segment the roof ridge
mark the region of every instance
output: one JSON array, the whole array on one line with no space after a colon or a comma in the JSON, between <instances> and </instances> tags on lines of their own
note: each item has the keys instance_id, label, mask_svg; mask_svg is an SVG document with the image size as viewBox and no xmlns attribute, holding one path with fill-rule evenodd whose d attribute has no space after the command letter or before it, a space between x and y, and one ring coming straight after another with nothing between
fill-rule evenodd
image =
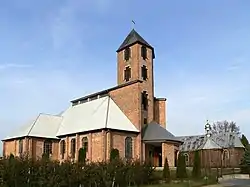
<instances>
[{"instance_id":1,"label":"roof ridge","mask_svg":"<svg viewBox=\"0 0 250 187\"><path fill-rule=\"evenodd\" d=\"M51 114L45 113L41 113L38 115L44 115L56 117L61 117L63 116Z\"/></svg>"},{"instance_id":2,"label":"roof ridge","mask_svg":"<svg viewBox=\"0 0 250 187\"><path fill-rule=\"evenodd\" d=\"M107 128L108 120L109 116L110 104L110 98L111 100L110 96L108 96L108 100L107 107L106 116L105 120L106 118L104 127Z\"/></svg>"},{"instance_id":3,"label":"roof ridge","mask_svg":"<svg viewBox=\"0 0 250 187\"><path fill-rule=\"evenodd\" d=\"M106 97L100 98L98 99L103 99L103 100L95 109L91 115L92 115L98 111L99 107L101 107L106 100L107 99L107 95ZM97 100L92 100L92 102L95 101ZM89 102L91 102L90 100ZM80 106L80 105L79 104L79 106Z\"/></svg>"},{"instance_id":4,"label":"roof ridge","mask_svg":"<svg viewBox=\"0 0 250 187\"><path fill-rule=\"evenodd\" d=\"M29 136L29 135L31 132L34 126L41 114L40 112L39 114L35 120L34 121L29 131L28 132L27 136Z\"/></svg>"}]
</instances>

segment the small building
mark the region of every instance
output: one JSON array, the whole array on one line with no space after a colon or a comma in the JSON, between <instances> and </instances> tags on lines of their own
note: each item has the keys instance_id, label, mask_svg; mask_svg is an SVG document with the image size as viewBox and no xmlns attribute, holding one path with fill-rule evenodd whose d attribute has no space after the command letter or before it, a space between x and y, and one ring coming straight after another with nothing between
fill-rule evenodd
<instances>
[{"instance_id":1,"label":"small building","mask_svg":"<svg viewBox=\"0 0 250 187\"><path fill-rule=\"evenodd\" d=\"M125 39L117 51L117 85L111 88L72 100L69 107L62 113L58 115L44 114L40 114L14 133L3 140L3 155L8 157L11 153L15 156L19 156L26 154L33 158L41 158L43 154L49 154L52 159L61 161L68 160L77 160L78 156L78 150L83 147L87 149L87 159L90 161L104 161L109 159L110 151L114 148L119 150L121 157L129 159L138 159L141 161L147 161L151 160L155 166L163 166L166 156L170 166L174 166L179 146L182 142L178 139L166 129L166 98L160 98L155 96L154 91L154 75L153 71L155 55L154 48L147 42L133 29Z\"/></svg>"},{"instance_id":2,"label":"small building","mask_svg":"<svg viewBox=\"0 0 250 187\"><path fill-rule=\"evenodd\" d=\"M184 142L180 147L180 151L183 152L186 157L186 166L193 166L194 158L194 152L199 150L201 161L202 167L221 168L221 167L226 168L232 168L239 167L242 157L243 159L244 149L245 149L238 135L234 133L227 132L227 133L212 134L210 138L205 135L189 136L178 137Z\"/></svg>"}]
</instances>

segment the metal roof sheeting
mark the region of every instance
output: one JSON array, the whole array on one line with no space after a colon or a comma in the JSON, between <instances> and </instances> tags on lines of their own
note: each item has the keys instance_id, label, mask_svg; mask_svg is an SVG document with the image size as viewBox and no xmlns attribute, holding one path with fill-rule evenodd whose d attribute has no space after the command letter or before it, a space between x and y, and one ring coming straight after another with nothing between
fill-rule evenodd
<instances>
[{"instance_id":1,"label":"metal roof sheeting","mask_svg":"<svg viewBox=\"0 0 250 187\"><path fill-rule=\"evenodd\" d=\"M28 123L20 128L20 129L13 133L13 135L9 136L4 139L5 140L16 138L29 136L38 137L53 138L57 138L56 135L57 132L63 117L46 114L39 114L39 116L34 120L32 120Z\"/></svg>"},{"instance_id":2,"label":"metal roof sheeting","mask_svg":"<svg viewBox=\"0 0 250 187\"><path fill-rule=\"evenodd\" d=\"M242 144L240 139L236 133L227 132L224 133L212 134L211 139L214 143L223 148L236 147L240 148L244 148L243 144ZM206 140L206 136L204 135L198 135L194 136L187 136L177 137L184 142L180 147L180 150L183 151L193 151L198 149L205 144Z\"/></svg>"},{"instance_id":3,"label":"metal roof sheeting","mask_svg":"<svg viewBox=\"0 0 250 187\"><path fill-rule=\"evenodd\" d=\"M127 117L110 97L111 96L107 96L84 103L70 107L66 110L59 116L52 115L46 114L40 114L36 119L32 120L10 136L6 137L4 140L12 139L17 138L29 136L37 137L50 138L57 138L60 136L94 130L106 129L112 129L125 131L136 132L140 132L131 122Z\"/></svg>"},{"instance_id":4,"label":"metal roof sheeting","mask_svg":"<svg viewBox=\"0 0 250 187\"><path fill-rule=\"evenodd\" d=\"M116 104L110 97L111 96L108 96L77 105L71 107L63 113L63 120L59 129L57 136L59 136L81 132L102 129L106 128L111 129L122 130L126 131L139 132L136 128L121 110Z\"/></svg>"}]
</instances>

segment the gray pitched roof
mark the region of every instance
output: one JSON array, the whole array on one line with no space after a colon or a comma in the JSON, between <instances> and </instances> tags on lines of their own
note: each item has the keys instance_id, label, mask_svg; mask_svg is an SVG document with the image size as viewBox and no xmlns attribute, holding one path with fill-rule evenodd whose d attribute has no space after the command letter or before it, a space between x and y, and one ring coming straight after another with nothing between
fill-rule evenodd
<instances>
[{"instance_id":1,"label":"gray pitched roof","mask_svg":"<svg viewBox=\"0 0 250 187\"><path fill-rule=\"evenodd\" d=\"M139 43L144 45L152 49L153 51L153 58L155 58L154 51L153 47L145 40L133 29L131 31L120 46L117 51L117 52L121 51L127 47L128 47L134 44Z\"/></svg>"},{"instance_id":2,"label":"gray pitched roof","mask_svg":"<svg viewBox=\"0 0 250 187\"><path fill-rule=\"evenodd\" d=\"M244 147L241 142L240 139L237 134L227 132L229 133L224 133L212 134L211 139L219 146L223 148L235 147L240 148L244 148ZM180 150L183 151L193 151L201 148L206 142L206 140L205 135L198 135L194 136L187 136L177 137L184 142L180 147Z\"/></svg>"},{"instance_id":3,"label":"gray pitched roof","mask_svg":"<svg viewBox=\"0 0 250 187\"><path fill-rule=\"evenodd\" d=\"M177 138L171 133L163 127L157 123L156 122L152 122L146 126L143 133L143 140L146 141L152 141L157 142L170 141L181 142L182 141Z\"/></svg>"},{"instance_id":4,"label":"gray pitched roof","mask_svg":"<svg viewBox=\"0 0 250 187\"><path fill-rule=\"evenodd\" d=\"M205 143L204 141L203 145L202 145L197 149L204 150L217 149L221 149L222 147L217 144L212 138L206 138Z\"/></svg>"}]
</instances>

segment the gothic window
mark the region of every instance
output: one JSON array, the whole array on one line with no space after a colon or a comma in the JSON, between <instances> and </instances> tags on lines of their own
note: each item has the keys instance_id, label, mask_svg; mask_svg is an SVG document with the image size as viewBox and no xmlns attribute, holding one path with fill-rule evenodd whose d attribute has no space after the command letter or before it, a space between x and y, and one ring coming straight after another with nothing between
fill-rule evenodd
<instances>
[{"instance_id":1,"label":"gothic window","mask_svg":"<svg viewBox=\"0 0 250 187\"><path fill-rule=\"evenodd\" d=\"M147 58L147 48L144 46L142 46L141 49L141 55L144 60Z\"/></svg>"},{"instance_id":2,"label":"gothic window","mask_svg":"<svg viewBox=\"0 0 250 187\"><path fill-rule=\"evenodd\" d=\"M44 146L43 153L47 155L53 154L52 153L52 141L48 140L45 140L44 142Z\"/></svg>"},{"instance_id":3,"label":"gothic window","mask_svg":"<svg viewBox=\"0 0 250 187\"><path fill-rule=\"evenodd\" d=\"M126 69L124 71L124 77L125 81L129 81L129 80L131 77L131 68L130 67L126 67Z\"/></svg>"},{"instance_id":4,"label":"gothic window","mask_svg":"<svg viewBox=\"0 0 250 187\"><path fill-rule=\"evenodd\" d=\"M76 148L76 140L77 139L73 138L71 140L71 155L73 159L75 158Z\"/></svg>"},{"instance_id":5,"label":"gothic window","mask_svg":"<svg viewBox=\"0 0 250 187\"><path fill-rule=\"evenodd\" d=\"M126 137L125 142L125 158L127 159L131 159L132 157L132 145L133 147L132 142L132 138L130 137Z\"/></svg>"},{"instance_id":6,"label":"gothic window","mask_svg":"<svg viewBox=\"0 0 250 187\"><path fill-rule=\"evenodd\" d=\"M19 140L19 154L22 154L23 152L23 140Z\"/></svg>"},{"instance_id":7,"label":"gothic window","mask_svg":"<svg viewBox=\"0 0 250 187\"><path fill-rule=\"evenodd\" d=\"M143 91L141 95L142 105L144 110L147 110L148 106L148 100L146 91L144 91L144 93Z\"/></svg>"},{"instance_id":8,"label":"gothic window","mask_svg":"<svg viewBox=\"0 0 250 187\"><path fill-rule=\"evenodd\" d=\"M88 149L88 138L87 137L83 137L82 140L82 149L83 147L86 151L87 153Z\"/></svg>"},{"instance_id":9,"label":"gothic window","mask_svg":"<svg viewBox=\"0 0 250 187\"><path fill-rule=\"evenodd\" d=\"M66 149L65 140L61 140L60 145L60 150L62 157L62 159L64 159L65 149Z\"/></svg>"},{"instance_id":10,"label":"gothic window","mask_svg":"<svg viewBox=\"0 0 250 187\"><path fill-rule=\"evenodd\" d=\"M147 80L148 76L147 75L147 69L145 65L144 64L141 68L141 73L143 80Z\"/></svg>"},{"instance_id":11,"label":"gothic window","mask_svg":"<svg viewBox=\"0 0 250 187\"><path fill-rule=\"evenodd\" d=\"M130 48L126 48L124 51L124 60L128 61L131 55L131 49Z\"/></svg>"}]
</instances>

